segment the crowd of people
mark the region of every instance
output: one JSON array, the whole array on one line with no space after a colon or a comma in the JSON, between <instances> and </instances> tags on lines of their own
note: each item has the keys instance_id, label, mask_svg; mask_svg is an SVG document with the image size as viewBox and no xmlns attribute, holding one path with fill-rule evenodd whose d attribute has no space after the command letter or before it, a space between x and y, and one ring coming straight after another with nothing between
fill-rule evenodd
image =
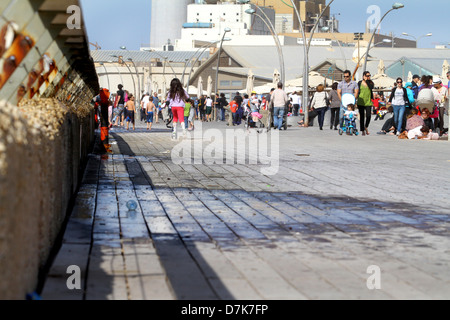
<instances>
[{"instance_id":1,"label":"crowd of people","mask_svg":"<svg viewBox=\"0 0 450 320\"><path fill-rule=\"evenodd\" d=\"M184 134L195 129L194 121L208 122L215 121L228 121L227 126L238 126L252 117L260 117L261 110L271 110L273 129L281 129L287 116L297 116L308 112L309 126L313 126L316 117L321 131L325 126L325 115L329 110L331 114L329 126L330 130L338 130L351 124L359 129L363 137L370 134L369 128L374 115L374 121L385 120L382 130L376 134L389 134L404 138L426 138L434 139L448 133L448 128L444 128L444 115L448 111L449 91L440 78L426 75L420 77L414 74L412 82L405 83L399 77L388 94L376 91L370 72L364 71L362 80L358 82L354 81L350 71L346 69L343 81L333 83L329 92L323 84L318 85L314 93L310 96L307 108L302 108L302 92L297 92L287 95L281 82L266 95L258 96L254 91L250 95L237 93L230 102L223 93L210 96L190 97L178 79L173 79L170 85L170 90L162 100L156 92L151 95L147 92L141 97L139 106L136 105L136 98L119 84L117 94L114 94L109 104L108 115L111 127L123 126L130 131L130 123L134 131L138 111L140 111L140 120L147 123L147 130L152 130L153 123L159 123L160 118L169 128L169 122L173 122L173 136L177 137L177 123ZM354 96L355 103L350 106L343 104L342 97L348 93ZM298 123L301 127L306 127L305 118ZM386 119L388 114L392 114L392 118ZM450 81L450 71L446 77Z\"/></svg>"},{"instance_id":2,"label":"crowd of people","mask_svg":"<svg viewBox=\"0 0 450 320\"><path fill-rule=\"evenodd\" d=\"M403 78L398 78L386 96L383 92L376 92L374 83L371 79L371 74L367 70L363 74L363 79L358 82L351 79L351 73L348 69L344 74L344 81L333 83L330 92L324 92L324 85L319 85L311 98L308 106L309 126L313 126L314 120L318 117L319 129L323 131L325 112L331 110L330 129L346 128L346 121L358 119L359 123L358 129L363 136L370 135L369 128L373 115L375 121L386 120L382 130L377 134L388 134L397 136L401 139L406 137L413 138L438 138L448 134L448 128L444 128L444 114L448 112L449 96L449 88L443 85L443 80L436 76L425 75L421 77L414 75L411 82L404 83ZM342 104L342 96L349 93L354 96L355 104L350 106ZM298 125L305 127L305 121L301 120ZM392 114L392 118L384 119L388 114ZM450 82L450 71L446 76ZM424 123L417 121L420 117ZM413 128L413 124L419 124ZM408 133L414 129L413 133ZM427 131L426 135L423 130Z\"/></svg>"}]
</instances>

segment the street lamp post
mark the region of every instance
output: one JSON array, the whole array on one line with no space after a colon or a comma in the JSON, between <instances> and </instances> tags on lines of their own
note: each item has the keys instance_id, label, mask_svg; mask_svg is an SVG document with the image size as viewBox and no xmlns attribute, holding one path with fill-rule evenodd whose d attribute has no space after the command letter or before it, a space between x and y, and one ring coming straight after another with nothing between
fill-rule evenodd
<instances>
[{"instance_id":1,"label":"street lamp post","mask_svg":"<svg viewBox=\"0 0 450 320\"><path fill-rule=\"evenodd\" d=\"M262 14L264 18L260 15L255 12L257 11L251 8L244 11L248 14L254 15L260 18L264 23L269 30L273 37L278 50L278 53L280 61L281 82L285 85L285 70L284 57L281 44L278 35L274 26L270 19L264 11L260 6L254 3L251 4L256 7ZM251 1L249 0L239 0L238 2L242 4L247 4Z\"/></svg>"},{"instance_id":2,"label":"street lamp post","mask_svg":"<svg viewBox=\"0 0 450 320\"><path fill-rule=\"evenodd\" d=\"M209 46L210 46L218 43L222 41L220 40L212 42L211 42L205 45L198 49L196 53L192 56L196 56L199 52L199 51L203 49L203 51L199 54L194 62L191 67L190 71L188 75L188 80L187 85L188 89L190 84L190 79L193 69L200 58ZM231 41L231 39L229 38L224 38L223 41Z\"/></svg>"},{"instance_id":3,"label":"street lamp post","mask_svg":"<svg viewBox=\"0 0 450 320\"><path fill-rule=\"evenodd\" d=\"M308 112L309 96L308 84L309 80L309 74L308 49L306 40L306 36L303 24L298 9L293 0L291 0L292 5L296 14L300 27L303 39L304 57L304 67L303 82L302 86L303 88L302 103L304 114L304 125L309 126L309 116Z\"/></svg>"},{"instance_id":4,"label":"street lamp post","mask_svg":"<svg viewBox=\"0 0 450 320\"><path fill-rule=\"evenodd\" d=\"M401 3L394 3L392 6L392 8L384 14L384 15L380 20L373 32L370 40L367 47L367 51L365 55L366 57L363 71L366 71L368 58L369 56L369 51L375 35L380 25L383 20L391 11L400 9L404 7L405 6Z\"/></svg>"},{"instance_id":5,"label":"street lamp post","mask_svg":"<svg viewBox=\"0 0 450 320\"><path fill-rule=\"evenodd\" d=\"M108 72L105 65L104 66L104 62L100 62L99 64L105 69L105 73L107 77L108 87L109 90L111 90L109 77Z\"/></svg>"},{"instance_id":6,"label":"street lamp post","mask_svg":"<svg viewBox=\"0 0 450 320\"><path fill-rule=\"evenodd\" d=\"M140 79L137 68L132 58L130 56L127 60L131 62L132 62L133 66L134 67L137 78L138 84L138 91L136 96L136 100L139 105L140 101L141 91ZM126 50L127 52L131 52L125 47L127 46L121 46L120 49L122 50Z\"/></svg>"},{"instance_id":7,"label":"street lamp post","mask_svg":"<svg viewBox=\"0 0 450 320\"><path fill-rule=\"evenodd\" d=\"M353 74L353 80L355 80L355 77L356 73L360 66L361 61L366 57L367 52L360 57L359 58L358 62L357 62L355 70ZM383 41L377 43L372 47L375 47L380 44L389 43L393 40L387 39L383 39ZM366 71L365 69L364 71Z\"/></svg>"},{"instance_id":8,"label":"street lamp post","mask_svg":"<svg viewBox=\"0 0 450 320\"><path fill-rule=\"evenodd\" d=\"M347 65L347 61L345 55L340 41L335 38L334 32L330 32L335 41L338 43L345 66L345 70L349 69L348 68ZM323 32L327 32L330 31L330 28L328 27L324 27L320 30Z\"/></svg>"},{"instance_id":9,"label":"street lamp post","mask_svg":"<svg viewBox=\"0 0 450 320\"><path fill-rule=\"evenodd\" d=\"M173 67L169 61L168 62L168 57L163 56L156 51L156 50L151 49L149 50L145 50L143 51L150 52L151 52L157 55L165 61L165 64L169 64L169 66L171 69L173 73L175 79L176 77L177 79L177 76L175 71ZM165 65L164 66L165 68Z\"/></svg>"},{"instance_id":10,"label":"street lamp post","mask_svg":"<svg viewBox=\"0 0 450 320\"><path fill-rule=\"evenodd\" d=\"M231 32L231 29L227 27L227 28L224 29L224 33L220 42L220 44L217 59L217 66L215 80L215 88L214 97L215 95L214 102L213 110L214 116L214 120L216 120L216 105L218 85L218 79L220 64L220 59L222 48L223 43L226 35L228 32Z\"/></svg>"},{"instance_id":11,"label":"street lamp post","mask_svg":"<svg viewBox=\"0 0 450 320\"><path fill-rule=\"evenodd\" d=\"M245 12L248 14L254 15L260 18L265 24L271 33L274 39L275 43L277 47L279 59L280 68L281 76L281 81L285 86L285 70L284 57L281 44L279 40L278 34L277 34L273 25L268 17L264 14L267 18L265 19L260 15L256 13L257 12L253 9L247 9ZM264 13L262 10L260 11Z\"/></svg>"},{"instance_id":12,"label":"street lamp post","mask_svg":"<svg viewBox=\"0 0 450 320\"><path fill-rule=\"evenodd\" d=\"M131 76L133 82L134 90L135 94L136 92L136 84L130 68L129 67L126 62L122 63L125 64L125 65L129 71L129 73ZM110 55L115 58L120 58L116 55Z\"/></svg>"},{"instance_id":13,"label":"street lamp post","mask_svg":"<svg viewBox=\"0 0 450 320\"><path fill-rule=\"evenodd\" d=\"M421 38L428 37L432 36L434 34L430 33L426 34L418 37L416 37L405 32L403 32L402 35L407 36L414 38L414 39L416 43L416 48L418 48L418 42Z\"/></svg>"}]
</instances>

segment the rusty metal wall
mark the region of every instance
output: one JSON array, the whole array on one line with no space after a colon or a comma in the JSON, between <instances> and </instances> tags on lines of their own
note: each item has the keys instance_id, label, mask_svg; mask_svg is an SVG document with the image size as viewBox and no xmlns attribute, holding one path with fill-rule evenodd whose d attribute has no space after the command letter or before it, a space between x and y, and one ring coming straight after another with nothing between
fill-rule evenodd
<instances>
[{"instance_id":1,"label":"rusty metal wall","mask_svg":"<svg viewBox=\"0 0 450 320\"><path fill-rule=\"evenodd\" d=\"M81 14L79 28L69 29L67 23L73 21L74 11L67 12L69 7L74 5L81 8L79 0L1 0L0 8L0 99L16 105L23 99L30 99L54 97L63 102L74 104L82 102L89 102L99 89L98 80L93 61L89 53L89 43Z\"/></svg>"},{"instance_id":2,"label":"rusty metal wall","mask_svg":"<svg viewBox=\"0 0 450 320\"><path fill-rule=\"evenodd\" d=\"M65 221L70 204L80 182L85 164L95 138L95 124L93 107L90 103L99 90L98 79L93 61L89 53L89 44L81 16L79 28L70 29L67 25L68 19L73 16L73 11L66 12L69 6L80 6L78 0L0 0L0 295L0 299L22 299L37 288L40 277Z\"/></svg>"}]
</instances>

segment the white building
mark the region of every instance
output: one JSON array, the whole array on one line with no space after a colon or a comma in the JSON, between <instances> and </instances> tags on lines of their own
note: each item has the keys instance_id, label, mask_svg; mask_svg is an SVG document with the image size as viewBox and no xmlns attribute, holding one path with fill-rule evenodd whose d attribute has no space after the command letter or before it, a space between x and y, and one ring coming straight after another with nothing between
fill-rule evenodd
<instances>
[{"instance_id":1,"label":"white building","mask_svg":"<svg viewBox=\"0 0 450 320\"><path fill-rule=\"evenodd\" d=\"M257 16L244 12L248 9L257 9L250 4L238 4L231 2L224 2L215 4L192 4L187 6L187 21L183 26L181 33L181 39L176 40L175 45L176 50L188 50L193 48L195 41L203 41L208 42L217 41L222 38L226 28L232 29L226 36L227 38L240 37L250 35L272 35L267 25L275 25L275 11L270 8L263 8L263 12L257 12ZM264 22L258 15L263 16L265 20L267 15L269 21Z\"/></svg>"}]
</instances>

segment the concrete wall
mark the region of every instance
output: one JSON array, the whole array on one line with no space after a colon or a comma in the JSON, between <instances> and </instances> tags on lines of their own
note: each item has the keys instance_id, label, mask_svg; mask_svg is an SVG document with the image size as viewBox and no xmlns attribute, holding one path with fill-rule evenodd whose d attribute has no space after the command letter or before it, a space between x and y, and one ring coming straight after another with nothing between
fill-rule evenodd
<instances>
[{"instance_id":1,"label":"concrete wall","mask_svg":"<svg viewBox=\"0 0 450 320\"><path fill-rule=\"evenodd\" d=\"M82 172L82 168L94 139L94 132L93 110L87 105L76 108L66 106L53 99L42 99L22 102L20 108L0 101L0 299L25 299L26 294L34 291L38 283L39 272L46 263L57 236L65 219L71 197L76 191Z\"/></svg>"}]
</instances>

